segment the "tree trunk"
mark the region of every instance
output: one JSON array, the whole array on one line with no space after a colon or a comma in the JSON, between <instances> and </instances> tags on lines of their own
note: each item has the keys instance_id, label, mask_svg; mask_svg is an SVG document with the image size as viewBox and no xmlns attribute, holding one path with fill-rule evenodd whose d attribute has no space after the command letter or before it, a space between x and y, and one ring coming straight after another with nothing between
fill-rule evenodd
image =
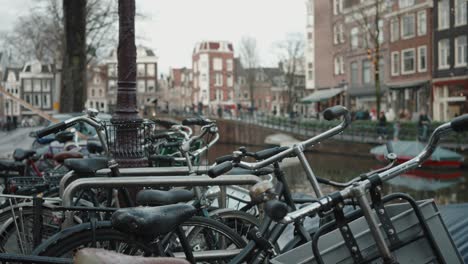
<instances>
[{"instance_id":1,"label":"tree trunk","mask_svg":"<svg viewBox=\"0 0 468 264\"><path fill-rule=\"evenodd\" d=\"M64 26L64 49L62 83L60 98L60 112L80 112L83 110L86 98L86 0L63 0Z\"/></svg>"}]
</instances>

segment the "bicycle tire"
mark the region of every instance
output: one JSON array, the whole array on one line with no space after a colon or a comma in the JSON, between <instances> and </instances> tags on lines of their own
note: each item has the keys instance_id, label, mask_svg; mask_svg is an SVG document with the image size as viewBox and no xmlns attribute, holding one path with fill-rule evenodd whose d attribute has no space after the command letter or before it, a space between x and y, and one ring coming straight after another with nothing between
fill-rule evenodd
<instances>
[{"instance_id":1,"label":"bicycle tire","mask_svg":"<svg viewBox=\"0 0 468 264\"><path fill-rule=\"evenodd\" d=\"M258 228L260 224L259 220L253 215L245 212L233 209L226 208L224 209L219 209L211 211L209 215L221 221L232 229L246 240L247 240L247 235L252 228Z\"/></svg>"},{"instance_id":2,"label":"bicycle tire","mask_svg":"<svg viewBox=\"0 0 468 264\"><path fill-rule=\"evenodd\" d=\"M70 257L75 250L84 247L89 247L93 245L93 239L96 245L106 245L105 242L113 243L122 242L132 245L134 250L131 252L140 252L140 255L150 255L153 250L147 246L147 244L138 238L121 232L112 228L110 221L102 221L94 224L93 228L90 223L85 223L66 229L51 237L46 241L37 247L33 252L34 255L57 257ZM204 217L195 216L181 224L181 226L210 228L230 238L235 245L242 248L246 245L245 241L236 233L231 229L223 224L215 220ZM167 242L175 241L169 238L175 234L170 233L164 236ZM162 248L168 248L169 244L163 244ZM124 254L130 252L127 250Z\"/></svg>"}]
</instances>

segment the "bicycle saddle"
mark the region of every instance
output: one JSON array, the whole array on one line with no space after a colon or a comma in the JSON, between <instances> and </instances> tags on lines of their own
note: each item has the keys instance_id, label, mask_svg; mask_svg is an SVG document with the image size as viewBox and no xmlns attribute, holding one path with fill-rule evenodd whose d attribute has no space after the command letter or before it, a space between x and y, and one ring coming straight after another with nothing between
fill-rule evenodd
<instances>
[{"instance_id":1,"label":"bicycle saddle","mask_svg":"<svg viewBox=\"0 0 468 264\"><path fill-rule=\"evenodd\" d=\"M32 150L26 150L18 148L17 150L16 148L13 154L13 158L17 161L22 161L31 157L35 154L36 154L36 151Z\"/></svg>"},{"instance_id":2,"label":"bicycle saddle","mask_svg":"<svg viewBox=\"0 0 468 264\"><path fill-rule=\"evenodd\" d=\"M64 161L64 165L71 170L75 171L77 173L84 173L93 174L98 170L103 169L108 167L108 159L103 157L99 157L97 158L93 158L81 159L73 158L67 159Z\"/></svg>"},{"instance_id":3,"label":"bicycle saddle","mask_svg":"<svg viewBox=\"0 0 468 264\"><path fill-rule=\"evenodd\" d=\"M111 220L112 226L119 231L129 234L133 234L145 237L152 237L166 234L174 230L179 225L190 218L196 213L196 209L192 205L184 204L173 204L175 205L170 205L155 207L141 207L120 209L113 213Z\"/></svg>"},{"instance_id":4,"label":"bicycle saddle","mask_svg":"<svg viewBox=\"0 0 468 264\"><path fill-rule=\"evenodd\" d=\"M130 256L115 252L102 249L90 248L85 248L80 250L75 254L74 261L75 264L116 264L114 263L123 264L190 264L186 260L173 258L161 257L154 258L150 257Z\"/></svg>"},{"instance_id":5,"label":"bicycle saddle","mask_svg":"<svg viewBox=\"0 0 468 264\"><path fill-rule=\"evenodd\" d=\"M24 171L25 167L25 166L22 162L16 161L4 160L0 160L0 171L15 171L20 172Z\"/></svg>"},{"instance_id":6,"label":"bicycle saddle","mask_svg":"<svg viewBox=\"0 0 468 264\"><path fill-rule=\"evenodd\" d=\"M66 160L72 158L80 159L84 157L83 156L80 152L74 151L62 151L64 152L60 152L54 155L53 159L59 163L63 163Z\"/></svg>"},{"instance_id":7,"label":"bicycle saddle","mask_svg":"<svg viewBox=\"0 0 468 264\"><path fill-rule=\"evenodd\" d=\"M193 199L194 195L192 191L183 189L173 189L168 191L156 190L147 189L141 191L137 194L136 201L138 205L150 206L154 206L167 205L174 204L182 202L187 202Z\"/></svg>"}]
</instances>

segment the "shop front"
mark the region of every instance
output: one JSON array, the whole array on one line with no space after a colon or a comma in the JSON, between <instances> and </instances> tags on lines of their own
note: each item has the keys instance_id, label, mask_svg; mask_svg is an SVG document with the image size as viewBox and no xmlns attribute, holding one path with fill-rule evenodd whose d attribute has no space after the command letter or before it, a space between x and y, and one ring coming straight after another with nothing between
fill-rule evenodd
<instances>
[{"instance_id":1,"label":"shop front","mask_svg":"<svg viewBox=\"0 0 468 264\"><path fill-rule=\"evenodd\" d=\"M439 121L446 121L450 120L455 117L463 114L468 113L468 77L464 77L463 79L456 79L434 80L433 85L433 116L434 120Z\"/></svg>"}]
</instances>

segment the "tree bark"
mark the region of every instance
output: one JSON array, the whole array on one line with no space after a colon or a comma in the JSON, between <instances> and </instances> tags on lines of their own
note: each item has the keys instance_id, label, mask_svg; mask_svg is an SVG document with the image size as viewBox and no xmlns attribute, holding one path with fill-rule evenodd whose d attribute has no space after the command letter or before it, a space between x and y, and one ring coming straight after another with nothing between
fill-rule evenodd
<instances>
[{"instance_id":1,"label":"tree bark","mask_svg":"<svg viewBox=\"0 0 468 264\"><path fill-rule=\"evenodd\" d=\"M64 47L62 83L60 98L60 112L80 112L83 110L86 98L86 0L63 0L64 26Z\"/></svg>"}]
</instances>

